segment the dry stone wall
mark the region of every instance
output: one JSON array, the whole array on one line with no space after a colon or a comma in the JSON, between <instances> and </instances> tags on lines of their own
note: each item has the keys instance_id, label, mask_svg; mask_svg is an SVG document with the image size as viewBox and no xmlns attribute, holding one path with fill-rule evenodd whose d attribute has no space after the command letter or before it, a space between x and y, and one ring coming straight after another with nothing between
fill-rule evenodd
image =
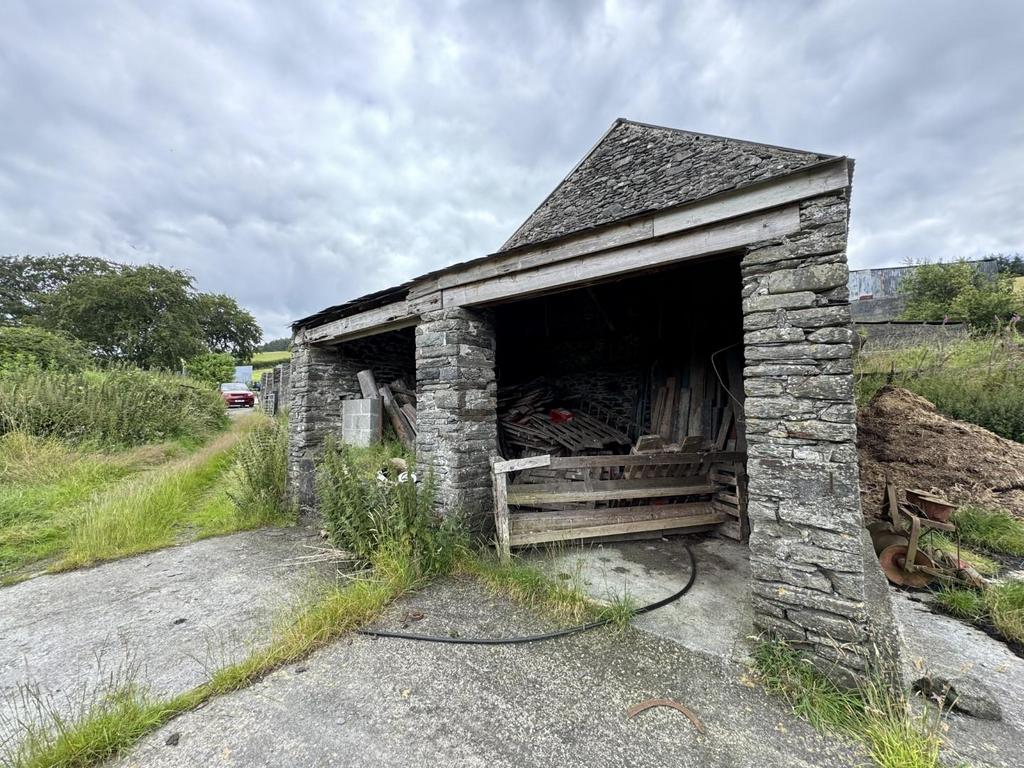
<instances>
[{"instance_id":1,"label":"dry stone wall","mask_svg":"<svg viewBox=\"0 0 1024 768\"><path fill-rule=\"evenodd\" d=\"M866 601L852 369L853 339L847 289L846 241L849 206L846 192L805 202L800 209L801 231L787 238L750 247L742 261L745 344L745 412L748 447L748 509L752 530L750 541L753 600L756 627L808 650L817 664L838 679L850 683L869 669L871 635Z\"/></svg>"},{"instance_id":2,"label":"dry stone wall","mask_svg":"<svg viewBox=\"0 0 1024 768\"><path fill-rule=\"evenodd\" d=\"M481 530L490 525L492 508L489 458L497 453L495 350L494 318L488 312L457 308L434 311L423 315L416 329L417 423L416 453L420 472L432 472L437 486L439 508L446 514L464 514L475 529Z\"/></svg>"},{"instance_id":3,"label":"dry stone wall","mask_svg":"<svg viewBox=\"0 0 1024 768\"><path fill-rule=\"evenodd\" d=\"M328 434L342 435L342 400L361 396L355 376L360 369L358 361L347 360L337 348L298 344L293 347L290 369L289 404L289 449L288 466L289 486L303 516L312 516L315 511L315 461Z\"/></svg>"}]
</instances>

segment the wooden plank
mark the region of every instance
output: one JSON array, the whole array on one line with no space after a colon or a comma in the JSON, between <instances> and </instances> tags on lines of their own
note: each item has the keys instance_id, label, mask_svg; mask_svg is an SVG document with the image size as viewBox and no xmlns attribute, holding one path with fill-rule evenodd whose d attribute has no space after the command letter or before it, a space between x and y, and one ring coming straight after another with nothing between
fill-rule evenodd
<instances>
[{"instance_id":1,"label":"wooden plank","mask_svg":"<svg viewBox=\"0 0 1024 768\"><path fill-rule=\"evenodd\" d=\"M493 469L495 473L506 473L528 469L546 467L550 466L552 459L551 455L543 455L541 456L527 457L511 460L500 460L492 464Z\"/></svg>"},{"instance_id":2,"label":"wooden plank","mask_svg":"<svg viewBox=\"0 0 1024 768\"><path fill-rule=\"evenodd\" d=\"M665 387L666 394L658 431L666 440L671 440L673 436L672 426L676 408L677 386L675 377L669 377L666 382Z\"/></svg>"},{"instance_id":3,"label":"wooden plank","mask_svg":"<svg viewBox=\"0 0 1024 768\"><path fill-rule=\"evenodd\" d=\"M650 478L652 479L596 481L585 483L568 483L534 484L513 486L508 496L509 503L515 505L550 504L591 501L605 501L619 499L634 499L711 494L718 488L715 484L703 482L693 482L693 478Z\"/></svg>"},{"instance_id":4,"label":"wooden plank","mask_svg":"<svg viewBox=\"0 0 1024 768\"><path fill-rule=\"evenodd\" d=\"M378 387L372 370L367 369L357 373L357 380L359 384L363 398L374 398L378 397Z\"/></svg>"},{"instance_id":5,"label":"wooden plank","mask_svg":"<svg viewBox=\"0 0 1024 768\"><path fill-rule=\"evenodd\" d=\"M400 409L414 432L416 431L417 417L417 412L415 406L408 404L403 404Z\"/></svg>"},{"instance_id":6,"label":"wooden plank","mask_svg":"<svg viewBox=\"0 0 1024 768\"><path fill-rule=\"evenodd\" d=\"M677 407L677 418L676 427L673 434L673 441L677 442L688 434L688 430L689 412L692 392L689 387L682 387L679 392L679 397Z\"/></svg>"},{"instance_id":7,"label":"wooden plank","mask_svg":"<svg viewBox=\"0 0 1024 768\"><path fill-rule=\"evenodd\" d=\"M778 207L849 186L849 161L845 158L836 158L816 166L779 178L767 180L701 200L689 202L675 208L630 221L611 225L592 232L577 235L504 254L499 253L465 264L462 268L416 282L409 291L410 304L415 305L445 289L539 267L677 232Z\"/></svg>"},{"instance_id":8,"label":"wooden plank","mask_svg":"<svg viewBox=\"0 0 1024 768\"><path fill-rule=\"evenodd\" d=\"M383 404L398 438L407 449L414 450L414 436L401 411L388 385L385 384L380 386L378 391L383 399Z\"/></svg>"},{"instance_id":9,"label":"wooden plank","mask_svg":"<svg viewBox=\"0 0 1024 768\"><path fill-rule=\"evenodd\" d=\"M510 535L510 545L515 546L614 535L654 530L671 530L724 523L728 518L720 512L711 512L706 514L672 518L662 518L607 525L599 525L572 529L514 534Z\"/></svg>"},{"instance_id":10,"label":"wooden plank","mask_svg":"<svg viewBox=\"0 0 1024 768\"><path fill-rule=\"evenodd\" d=\"M444 290L441 301L445 308L481 304L559 290L697 257L730 251L751 243L792 234L800 229L799 206L785 208L688 232L659 241L650 241L557 263Z\"/></svg>"},{"instance_id":11,"label":"wooden plank","mask_svg":"<svg viewBox=\"0 0 1024 768\"><path fill-rule=\"evenodd\" d=\"M616 467L671 464L697 463L701 461L729 463L746 460L746 453L724 451L722 452L672 452L641 454L597 456L551 457L550 465L551 469L569 469L600 466Z\"/></svg>"},{"instance_id":12,"label":"wooden plank","mask_svg":"<svg viewBox=\"0 0 1024 768\"><path fill-rule=\"evenodd\" d=\"M368 310L302 331L302 343L332 343L380 333L414 325L418 322L418 315L411 310L405 300L374 309Z\"/></svg>"},{"instance_id":13,"label":"wooden plank","mask_svg":"<svg viewBox=\"0 0 1024 768\"><path fill-rule=\"evenodd\" d=\"M703 515L716 510L711 502L689 502L678 504L652 504L639 506L596 509L572 509L534 512L515 512L510 515L510 523L513 534L533 532L545 530L558 530L570 527L587 527L600 524L615 524L633 521L684 517L692 515Z\"/></svg>"},{"instance_id":14,"label":"wooden plank","mask_svg":"<svg viewBox=\"0 0 1024 768\"><path fill-rule=\"evenodd\" d=\"M732 422L733 415L731 409L725 409L722 414L721 424L714 445L717 450L724 449L727 438Z\"/></svg>"},{"instance_id":15,"label":"wooden plank","mask_svg":"<svg viewBox=\"0 0 1024 768\"><path fill-rule=\"evenodd\" d=\"M497 547L498 554L500 559L507 562L510 557L510 531L509 512L507 498L507 474L493 471L495 466L502 461L499 457L491 457L492 471L491 475L492 481Z\"/></svg>"}]
</instances>

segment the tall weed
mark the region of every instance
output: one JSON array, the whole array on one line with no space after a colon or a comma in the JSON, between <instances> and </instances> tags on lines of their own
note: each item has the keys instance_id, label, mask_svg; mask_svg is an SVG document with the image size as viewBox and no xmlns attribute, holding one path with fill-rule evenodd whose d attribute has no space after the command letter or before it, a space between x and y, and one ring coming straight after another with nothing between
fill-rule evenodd
<instances>
[{"instance_id":1,"label":"tall weed","mask_svg":"<svg viewBox=\"0 0 1024 768\"><path fill-rule=\"evenodd\" d=\"M326 447L318 466L316 484L318 502L331 543L351 553L364 562L371 563L385 556L408 561L422 578L450 571L465 543L462 522L456 514L439 519L435 511L435 491L432 477L420 478L418 482L411 482L413 465L396 444L387 443L361 448L330 442ZM405 481L400 481L396 458L411 469Z\"/></svg>"},{"instance_id":2,"label":"tall weed","mask_svg":"<svg viewBox=\"0 0 1024 768\"><path fill-rule=\"evenodd\" d=\"M294 517L295 512L294 505L289 497L287 482L287 461L288 433L286 420L258 417L258 421L237 449L235 464L232 470L233 487L228 494L236 509L239 520L245 523L264 524Z\"/></svg>"}]
</instances>

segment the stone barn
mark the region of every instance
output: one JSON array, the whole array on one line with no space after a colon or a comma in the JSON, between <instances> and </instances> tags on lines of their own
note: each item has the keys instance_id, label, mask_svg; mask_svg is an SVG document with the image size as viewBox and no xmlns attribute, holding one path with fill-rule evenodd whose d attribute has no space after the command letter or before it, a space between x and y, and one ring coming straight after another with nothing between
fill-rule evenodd
<instances>
[{"instance_id":1,"label":"stone barn","mask_svg":"<svg viewBox=\"0 0 1024 768\"><path fill-rule=\"evenodd\" d=\"M465 513L504 547L560 540L715 530L748 546L755 627L799 644L841 677L860 676L873 663L874 621L867 596L876 588L877 561L865 555L859 494L846 248L853 163L852 159L661 127L619 119L497 252L330 308L295 322L290 395L290 482L304 513L314 512L314 461L328 434L358 443L374 425L360 371L371 370L377 385L391 384L383 405L414 446L420 470L434 473L442 511Z\"/></svg>"}]
</instances>

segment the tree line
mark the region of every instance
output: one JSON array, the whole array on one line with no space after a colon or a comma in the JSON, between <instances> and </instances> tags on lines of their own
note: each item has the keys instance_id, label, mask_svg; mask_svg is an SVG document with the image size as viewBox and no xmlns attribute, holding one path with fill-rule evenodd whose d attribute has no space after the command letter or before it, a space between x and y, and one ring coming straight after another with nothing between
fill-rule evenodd
<instances>
[{"instance_id":1,"label":"tree line","mask_svg":"<svg viewBox=\"0 0 1024 768\"><path fill-rule=\"evenodd\" d=\"M925 263L916 265L900 285L900 291L907 301L900 319L914 321L940 321L963 322L976 332L991 332L1007 327L1014 328L1024 313L1024 287L1017 282L1024 273L1024 260L1020 255L1008 256L997 256L998 273L994 274L983 272L976 263L963 260L946 263Z\"/></svg>"},{"instance_id":2,"label":"tree line","mask_svg":"<svg viewBox=\"0 0 1024 768\"><path fill-rule=\"evenodd\" d=\"M55 354L84 355L101 364L123 364L149 369L180 370L183 361L198 361L205 356L217 356L224 364L248 363L263 337L254 317L228 295L198 292L193 277L185 271L153 265L127 265L93 257L61 254L41 256L0 256L0 352L51 345Z\"/></svg>"}]
</instances>

